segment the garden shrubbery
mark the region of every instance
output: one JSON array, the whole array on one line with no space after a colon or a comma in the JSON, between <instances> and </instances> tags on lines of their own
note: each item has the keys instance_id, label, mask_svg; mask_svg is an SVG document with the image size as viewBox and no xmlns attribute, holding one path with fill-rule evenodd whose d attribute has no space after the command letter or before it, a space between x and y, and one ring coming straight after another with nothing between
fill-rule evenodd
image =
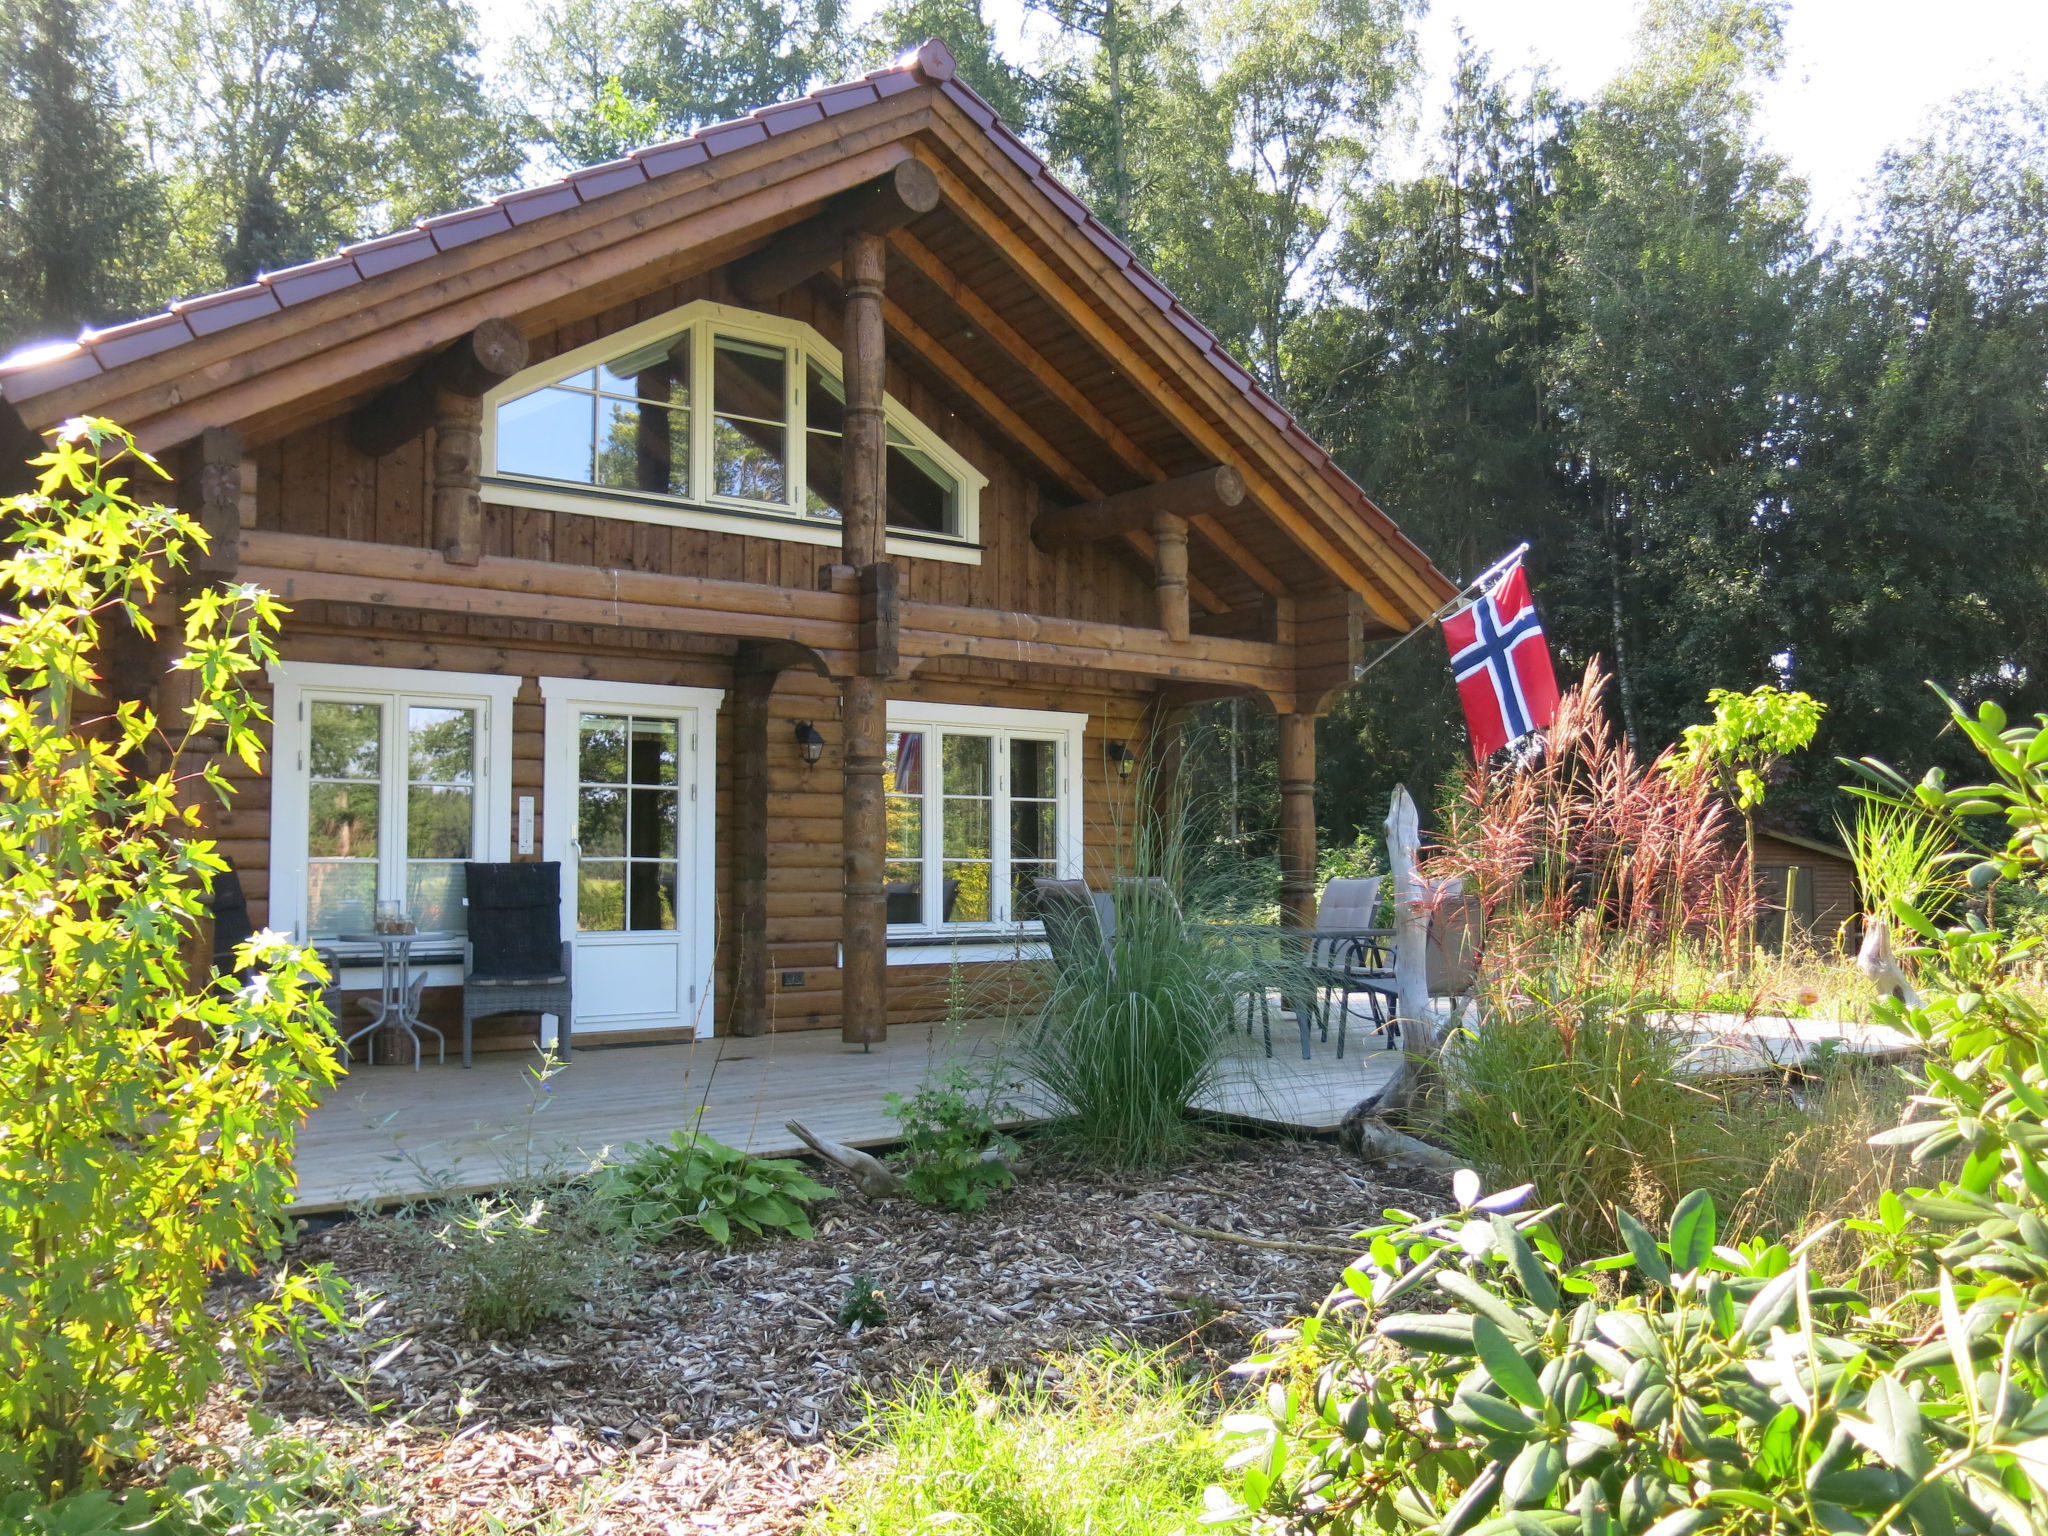
<instances>
[{"instance_id":1,"label":"garden shrubbery","mask_svg":"<svg viewBox=\"0 0 2048 1536\"><path fill-rule=\"evenodd\" d=\"M1679 1202L1660 1241L1623 1209L1614 1213L1626 1250L1607 1259L1567 1264L1552 1209L1516 1215L1529 1189L1486 1199L1475 1179L1460 1178L1457 1213L1431 1220L1391 1211L1328 1304L1243 1369L1264 1385L1264 1412L1237 1415L1243 1506L1302 1529L1498 1536L1574 1531L1589 1536L1694 1536L1701 1531L2033 1534L2048 1526L2048 1046L2041 1007L2016 970L2026 951L1971 912L1947 929L1905 900L1889 914L1913 934L1925 1003L1883 1010L1929 1047L1914 1099L1928 1113L1873 1138L1923 1168L1960 1158L1955 1177L1883 1196L1859 1228L1864 1271L1891 1284L1896 1299L1878 1310L1862 1292L1834 1286L1816 1261L1828 1228L1783 1241L1719 1242L1715 1202L1698 1192ZM1912 791L1915 803L1946 818L1997 814L2011 834L1973 873L1974 886L2036 876L2048 860L2048 720L2016 730L1991 704L1953 717L1992 770L1989 784L1952 791L1935 775Z\"/></svg>"}]
</instances>

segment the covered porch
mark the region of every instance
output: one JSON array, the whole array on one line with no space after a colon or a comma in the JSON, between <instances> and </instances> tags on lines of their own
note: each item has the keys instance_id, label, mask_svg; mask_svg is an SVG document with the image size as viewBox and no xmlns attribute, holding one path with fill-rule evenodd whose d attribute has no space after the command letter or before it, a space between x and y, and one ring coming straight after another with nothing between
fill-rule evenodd
<instances>
[{"instance_id":1,"label":"covered porch","mask_svg":"<svg viewBox=\"0 0 2048 1536\"><path fill-rule=\"evenodd\" d=\"M535 1174L584 1171L636 1141L660 1140L695 1123L720 1140L758 1155L791 1156L804 1150L784 1125L795 1118L822 1136L860 1147L895 1140L898 1127L885 1111L888 1093L910 1094L956 1055L994 1068L1015 1048L1017 1024L983 1023L956 1029L941 1024L894 1027L887 1050L865 1051L818 1030L635 1046L583 1047L543 1084L538 1078L539 1056L505 1052L479 1056L474 1069L438 1065L356 1067L329 1093L299 1136L295 1212L301 1216L491 1188ZM1215 1091L1194 1108L1303 1134L1328 1133L1390 1078L1401 1055L1357 1027L1341 1060L1333 1037L1304 1061L1276 1019L1274 1056L1267 1057L1258 1036L1236 1035Z\"/></svg>"}]
</instances>

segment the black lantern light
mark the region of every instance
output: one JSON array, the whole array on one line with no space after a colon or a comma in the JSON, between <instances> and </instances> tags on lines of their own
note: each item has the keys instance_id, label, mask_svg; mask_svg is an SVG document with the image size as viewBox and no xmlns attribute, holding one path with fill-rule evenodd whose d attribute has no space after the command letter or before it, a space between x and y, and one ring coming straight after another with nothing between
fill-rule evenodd
<instances>
[{"instance_id":1,"label":"black lantern light","mask_svg":"<svg viewBox=\"0 0 2048 1536\"><path fill-rule=\"evenodd\" d=\"M1124 741L1119 740L1106 743L1106 752L1109 759L1115 766L1119 779L1128 779L1132 774L1137 760Z\"/></svg>"},{"instance_id":2,"label":"black lantern light","mask_svg":"<svg viewBox=\"0 0 2048 1536\"><path fill-rule=\"evenodd\" d=\"M794 728L795 739L806 765L815 765L821 758L825 745L825 740L810 721L799 721Z\"/></svg>"}]
</instances>

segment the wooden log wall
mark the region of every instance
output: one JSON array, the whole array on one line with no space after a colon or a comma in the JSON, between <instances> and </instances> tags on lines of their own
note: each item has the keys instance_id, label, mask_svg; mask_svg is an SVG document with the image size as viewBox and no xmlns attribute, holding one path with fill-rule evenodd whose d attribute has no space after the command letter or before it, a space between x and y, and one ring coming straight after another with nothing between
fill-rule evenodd
<instances>
[{"instance_id":1,"label":"wooden log wall","mask_svg":"<svg viewBox=\"0 0 2048 1536\"><path fill-rule=\"evenodd\" d=\"M543 708L535 677L562 675L722 688L729 694L718 723L716 924L723 944L732 890L727 832L732 823L732 643L704 637L304 603L288 617L280 650L287 659L520 675L528 680L514 705L512 802L531 794L543 843ZM839 1028L841 887L840 735L837 685L801 669L782 673L769 701L768 1026L775 1030ZM1039 487L892 360L888 390L990 478L981 500L982 563L978 566L900 557L904 598L1146 626L1157 624L1152 580L1129 556L1103 544L1045 553L1029 539ZM270 530L435 548L433 433L373 461L354 449L339 421L302 431L257 452L256 525ZM563 563L689 574L809 588L836 551L823 546L488 504L484 520L484 551ZM1132 826L1132 784L1117 778L1108 743L1143 749L1153 695L1129 689L1077 686L1072 675L1017 665L931 663L921 676L888 684L890 698L1032 709L1083 710L1090 716L1081 760L1088 879L1102 886L1121 868L1119 845ZM229 765L240 795L215 822L226 853L237 862L257 925L269 917L269 780ZM702 297L734 302L717 279L664 291L534 342L537 361ZM902 1026L944 1017L956 980L950 965L889 967L889 1022ZM806 320L837 343L838 313L806 287L781 300L782 312ZM531 1024L499 1018L477 1024L478 1049L531 1049ZM430 989L424 1016L459 1037L459 992ZM822 761L806 766L793 737L797 721L810 720L827 741ZM978 967L970 1001L985 1007L998 1001L1003 967ZM732 967L722 953L715 968L718 1030L728 1032Z\"/></svg>"}]
</instances>

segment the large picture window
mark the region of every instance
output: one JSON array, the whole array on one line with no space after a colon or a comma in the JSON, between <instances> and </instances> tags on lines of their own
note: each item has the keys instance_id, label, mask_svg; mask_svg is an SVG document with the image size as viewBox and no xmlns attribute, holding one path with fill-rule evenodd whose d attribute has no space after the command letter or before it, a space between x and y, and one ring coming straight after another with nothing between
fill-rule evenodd
<instances>
[{"instance_id":1,"label":"large picture window","mask_svg":"<svg viewBox=\"0 0 2048 1536\"><path fill-rule=\"evenodd\" d=\"M331 940L372 931L378 902L400 902L422 932L465 930L463 864L509 857L505 782L509 777L509 712L519 679L361 667L282 663L273 668L277 733L272 821L271 924L292 929L300 940Z\"/></svg>"},{"instance_id":2,"label":"large picture window","mask_svg":"<svg viewBox=\"0 0 2048 1536\"><path fill-rule=\"evenodd\" d=\"M490 393L486 418L488 496L514 504L721 528L829 545L839 538L844 390L840 355L807 325L712 304L695 304L527 370ZM978 560L978 496L985 479L897 402L886 402L885 521L893 552L959 560Z\"/></svg>"},{"instance_id":3,"label":"large picture window","mask_svg":"<svg viewBox=\"0 0 2048 1536\"><path fill-rule=\"evenodd\" d=\"M893 934L1007 930L1038 921L1034 880L1077 876L1081 858L1080 798L1076 767L1085 716L1075 714L903 703L889 705L884 765L887 824L887 918Z\"/></svg>"}]
</instances>

